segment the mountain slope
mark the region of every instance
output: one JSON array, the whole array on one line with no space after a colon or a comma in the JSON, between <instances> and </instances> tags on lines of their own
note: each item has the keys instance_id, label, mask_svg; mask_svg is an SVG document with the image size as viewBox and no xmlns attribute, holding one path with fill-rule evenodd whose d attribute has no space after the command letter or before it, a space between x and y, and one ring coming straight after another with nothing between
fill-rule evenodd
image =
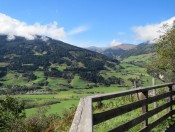
<instances>
[{"instance_id":1,"label":"mountain slope","mask_svg":"<svg viewBox=\"0 0 175 132\"><path fill-rule=\"evenodd\" d=\"M87 48L89 50L103 54L111 58L113 58L117 56L119 56L126 51L132 49L136 47L136 45L130 44L122 44L108 48L94 47L94 46Z\"/></svg>"},{"instance_id":2,"label":"mountain slope","mask_svg":"<svg viewBox=\"0 0 175 132\"><path fill-rule=\"evenodd\" d=\"M126 58L131 56L135 56L139 55L152 53L155 52L155 44L151 44L148 42L144 42L146 43L137 44L139 45L127 44L122 44L114 47L108 48L104 50L100 50L100 48L93 49L93 47L88 49L92 51L98 52L107 56L111 58L115 58L116 56L120 56L122 58Z\"/></svg>"},{"instance_id":3,"label":"mountain slope","mask_svg":"<svg viewBox=\"0 0 175 132\"><path fill-rule=\"evenodd\" d=\"M115 46L111 47L111 49L117 49L128 50L132 49L136 47L136 45L132 44L122 44Z\"/></svg>"},{"instance_id":4,"label":"mountain slope","mask_svg":"<svg viewBox=\"0 0 175 132\"><path fill-rule=\"evenodd\" d=\"M17 37L13 40L8 41L5 35L0 35L0 65L1 73L0 71L1 82L0 82L2 86L7 86L11 87L14 85L18 85L30 87L38 87L49 86L53 84L57 87L63 87L70 88L77 85L74 83L78 81L70 82L73 80L80 80L88 87L89 83L100 83L104 84L106 83L105 79L98 73L102 70L106 70L107 65L114 67L119 64L119 61L109 58L104 55L84 49L70 45L61 41L54 40L50 38L46 38L44 39L40 36L33 40L27 40L22 37ZM22 87L21 89L26 89L26 87Z\"/></svg>"},{"instance_id":5,"label":"mountain slope","mask_svg":"<svg viewBox=\"0 0 175 132\"><path fill-rule=\"evenodd\" d=\"M139 55L152 53L155 52L155 44L143 43L142 43L138 45L134 48L124 52L119 56L122 58L126 58L130 56L135 56Z\"/></svg>"},{"instance_id":6,"label":"mountain slope","mask_svg":"<svg viewBox=\"0 0 175 132\"><path fill-rule=\"evenodd\" d=\"M101 47L92 46L87 48L85 48L91 51L97 52L98 53L102 53L107 49L109 48Z\"/></svg>"},{"instance_id":7,"label":"mountain slope","mask_svg":"<svg viewBox=\"0 0 175 132\"><path fill-rule=\"evenodd\" d=\"M43 41L41 37L38 37L34 40L27 40L24 38L20 37L16 37L16 39L15 40L7 41L4 36L0 36L0 56L1 62L5 62L10 64L9 67L11 69L18 70L24 67L28 64L33 64L29 66L32 67L39 68L39 66L47 67L54 63L61 64L66 63L66 65L76 67L74 68L79 68L81 67L88 70L99 70L97 65L93 67L89 67L89 64L94 63L101 63L101 67L99 67L99 68L103 68L105 61L112 61L116 63L118 63L118 61L110 59L107 57L98 53L93 52L80 48L76 47L60 41L54 40L50 38L49 37L47 41ZM79 66L78 63L82 63L82 66ZM18 68L16 66L20 66Z\"/></svg>"}]
</instances>

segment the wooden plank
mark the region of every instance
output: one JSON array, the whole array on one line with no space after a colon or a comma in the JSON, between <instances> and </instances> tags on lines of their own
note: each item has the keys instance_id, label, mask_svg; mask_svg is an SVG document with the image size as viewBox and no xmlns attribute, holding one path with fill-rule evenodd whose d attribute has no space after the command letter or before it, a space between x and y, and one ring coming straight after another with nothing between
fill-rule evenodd
<instances>
[{"instance_id":1,"label":"wooden plank","mask_svg":"<svg viewBox=\"0 0 175 132\"><path fill-rule=\"evenodd\" d=\"M80 101L80 102L76 111L76 113L73 120L70 130L70 132L93 132L93 128L92 115L92 102L91 98L82 98Z\"/></svg>"},{"instance_id":2,"label":"wooden plank","mask_svg":"<svg viewBox=\"0 0 175 132\"><path fill-rule=\"evenodd\" d=\"M172 102L173 100L173 96L172 95L169 97L169 101ZM172 86L169 86L169 90L170 92L174 89L173 88ZM172 105L171 107L170 105L169 111L172 111L173 109Z\"/></svg>"},{"instance_id":3,"label":"wooden plank","mask_svg":"<svg viewBox=\"0 0 175 132\"><path fill-rule=\"evenodd\" d=\"M140 130L139 132L148 132L149 131L158 125L163 121L167 119L169 117L175 114L175 113L174 109L173 111L171 111L163 116L161 117L157 120L150 124L149 125L149 126Z\"/></svg>"},{"instance_id":4,"label":"wooden plank","mask_svg":"<svg viewBox=\"0 0 175 132\"><path fill-rule=\"evenodd\" d=\"M170 86L175 85L175 83L166 83L168 84L157 85L149 87L140 88L129 90L124 91L120 92L105 94L98 95L94 96L88 96L91 97L93 102L95 102L109 99L118 97L123 96L125 96L131 94L142 92L155 89L159 88L166 87Z\"/></svg>"},{"instance_id":5,"label":"wooden plank","mask_svg":"<svg viewBox=\"0 0 175 132\"><path fill-rule=\"evenodd\" d=\"M83 99L80 99L76 112L71 126L70 131L71 132L77 132L79 123L81 119L81 115L83 108L84 102L83 104Z\"/></svg>"},{"instance_id":6,"label":"wooden plank","mask_svg":"<svg viewBox=\"0 0 175 132\"><path fill-rule=\"evenodd\" d=\"M145 103L142 107L142 113L145 114L148 112L148 102L146 105ZM147 127L148 125L148 119L145 119L142 123L142 127ZM145 99L147 100L148 98L148 91L144 91L146 92L142 92Z\"/></svg>"},{"instance_id":7,"label":"wooden plank","mask_svg":"<svg viewBox=\"0 0 175 132\"><path fill-rule=\"evenodd\" d=\"M117 108L112 109L104 112L94 114L93 117L93 121L94 125L95 125L110 119L123 114L129 112L142 106L146 104L152 103L159 100L170 96L171 95L175 95L175 91L171 92L169 92L162 94L152 97L151 97L147 99L142 100L135 102L122 106L121 106Z\"/></svg>"},{"instance_id":8,"label":"wooden plank","mask_svg":"<svg viewBox=\"0 0 175 132\"><path fill-rule=\"evenodd\" d=\"M135 126L140 123L146 119L149 119L147 118L151 117L156 114L167 108L172 105L175 104L175 101L171 102L170 102L160 106L155 109L151 110L150 111L146 113L141 115L141 116L135 118L117 127L109 131L111 132L122 131L126 131L131 128Z\"/></svg>"},{"instance_id":9,"label":"wooden plank","mask_svg":"<svg viewBox=\"0 0 175 132\"><path fill-rule=\"evenodd\" d=\"M153 76L152 81L152 86L155 86L156 82L155 78ZM156 96L156 89L153 89L152 92L153 96ZM154 109L158 107L158 106L157 102L154 102ZM156 118L159 118L157 117L159 116L155 115Z\"/></svg>"}]
</instances>

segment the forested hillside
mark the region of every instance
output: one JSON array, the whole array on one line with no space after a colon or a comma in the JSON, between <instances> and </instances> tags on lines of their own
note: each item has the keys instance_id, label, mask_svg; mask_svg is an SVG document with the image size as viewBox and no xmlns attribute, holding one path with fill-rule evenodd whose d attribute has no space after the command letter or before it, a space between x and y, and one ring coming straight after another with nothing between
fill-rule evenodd
<instances>
[{"instance_id":1,"label":"forested hillside","mask_svg":"<svg viewBox=\"0 0 175 132\"><path fill-rule=\"evenodd\" d=\"M88 87L92 84L93 85L99 83L105 85L110 85L112 81L110 81L99 74L100 70L108 70L108 67L115 69L119 62L119 61L109 58L104 55L70 45L61 41L54 40L50 38L46 37L45 38L38 36L33 40L27 40L22 37L17 37L13 40L7 40L7 36L1 34L0 39L0 62L1 72L0 74L2 87L10 89L12 87L19 91L21 89L28 90L37 89L43 86L48 86L55 83L52 81L59 78L57 85L61 87L66 87L70 88L75 86L72 80L76 79L86 82L83 87ZM17 84L19 86L13 86Z\"/></svg>"}]
</instances>

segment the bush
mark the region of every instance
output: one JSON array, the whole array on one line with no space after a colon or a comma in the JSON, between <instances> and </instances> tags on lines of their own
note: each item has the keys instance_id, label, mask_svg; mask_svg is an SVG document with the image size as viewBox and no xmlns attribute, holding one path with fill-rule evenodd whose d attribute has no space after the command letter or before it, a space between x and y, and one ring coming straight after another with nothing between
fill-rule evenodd
<instances>
[{"instance_id":1,"label":"bush","mask_svg":"<svg viewBox=\"0 0 175 132\"><path fill-rule=\"evenodd\" d=\"M32 117L25 118L24 107L24 103L21 102L16 99L9 96L6 96L5 99L1 100L0 101L0 131L7 132L42 132L61 131L68 131L70 127L71 123L73 119L76 108L75 106L74 106L68 110L65 110L63 116L64 117L60 117L58 114L54 114L46 115L46 113L49 109L49 107L39 107L35 115L31 116Z\"/></svg>"},{"instance_id":2,"label":"bush","mask_svg":"<svg viewBox=\"0 0 175 132\"><path fill-rule=\"evenodd\" d=\"M2 100L0 100L0 131L9 131L13 129L16 122L18 122L24 119L25 115L24 110L24 103L19 101L16 99L9 96L7 96Z\"/></svg>"}]
</instances>

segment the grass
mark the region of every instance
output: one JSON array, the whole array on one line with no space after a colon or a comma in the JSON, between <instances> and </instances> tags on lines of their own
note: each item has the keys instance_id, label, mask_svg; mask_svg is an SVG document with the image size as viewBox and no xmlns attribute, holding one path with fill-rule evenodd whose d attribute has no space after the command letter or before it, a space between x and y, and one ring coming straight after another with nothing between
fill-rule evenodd
<instances>
[{"instance_id":1,"label":"grass","mask_svg":"<svg viewBox=\"0 0 175 132\"><path fill-rule=\"evenodd\" d=\"M120 69L120 71L119 72L114 70L108 71L106 72L102 71L101 74L104 78L108 78L112 76L119 77L123 79L125 83L125 85L130 87L130 89L133 85L132 82L127 79L133 78L131 79L138 79L143 83L139 86L143 87L147 86L151 86L152 84L152 76L148 75L146 69L142 67L136 66L131 64L125 63L127 62L123 62L119 65L125 68L124 69ZM162 82L159 80L158 79L156 84L160 84Z\"/></svg>"},{"instance_id":2,"label":"grass","mask_svg":"<svg viewBox=\"0 0 175 132\"><path fill-rule=\"evenodd\" d=\"M61 91L56 94L51 94L35 95L13 95L13 97L25 99L69 99L73 97L71 96L80 96L82 97L87 95L91 95L95 93L98 94L96 93L102 94L100 93L105 93L116 92L128 89L125 87L120 87L113 85L114 86L106 87L98 87L90 89L73 89L66 91Z\"/></svg>"},{"instance_id":3,"label":"grass","mask_svg":"<svg viewBox=\"0 0 175 132\"><path fill-rule=\"evenodd\" d=\"M44 78L39 78L31 82L38 84L38 83L42 83L46 81L47 80L43 77Z\"/></svg>"},{"instance_id":4,"label":"grass","mask_svg":"<svg viewBox=\"0 0 175 132\"><path fill-rule=\"evenodd\" d=\"M61 116L63 113L64 109L68 109L73 105L77 105L79 101L80 98L83 97L95 94L99 94L106 93L116 92L128 89L125 87L119 87L114 85L110 87L98 87L90 89L74 89L67 91L63 91L59 92L56 94L37 95L16 95L12 96L14 97L25 100L27 99L31 99L37 103L41 103L42 100L51 99L56 99L60 100L60 103L55 104L51 105L49 105L50 109L48 110L47 114L53 113L57 113ZM29 116L34 114L35 113L36 113L37 108L29 108L31 109L26 109L26 115Z\"/></svg>"},{"instance_id":5,"label":"grass","mask_svg":"<svg viewBox=\"0 0 175 132\"><path fill-rule=\"evenodd\" d=\"M47 94L45 95L14 95L13 97L25 99L45 99L50 98L48 99L55 98L58 96L55 94Z\"/></svg>"},{"instance_id":6,"label":"grass","mask_svg":"<svg viewBox=\"0 0 175 132\"><path fill-rule=\"evenodd\" d=\"M44 72L42 71L34 71L34 74L39 78L40 77L44 77Z\"/></svg>"},{"instance_id":7,"label":"grass","mask_svg":"<svg viewBox=\"0 0 175 132\"><path fill-rule=\"evenodd\" d=\"M76 75L75 75L70 84L72 85L70 86L73 86L75 88L86 88L88 83L88 82L81 79L80 80L80 76Z\"/></svg>"},{"instance_id":8,"label":"grass","mask_svg":"<svg viewBox=\"0 0 175 132\"><path fill-rule=\"evenodd\" d=\"M79 101L79 98L90 95L103 93L116 92L123 90L127 90L126 89L125 87L122 88L114 86L112 86L107 88L105 87L101 87L90 89L84 89L80 91L79 90L63 91L57 94L51 95L53 94L47 95L18 95L13 97L15 97L25 99L62 99L61 103L54 104L48 106L50 107L47 113L47 114L56 113L60 115L60 117L63 113L64 109L68 109L73 105L77 105ZM36 113L37 108L29 108L31 109L26 109L26 115L29 116L34 115L32 114Z\"/></svg>"},{"instance_id":9,"label":"grass","mask_svg":"<svg viewBox=\"0 0 175 132\"><path fill-rule=\"evenodd\" d=\"M51 67L54 68L58 69L60 71L64 71L68 66L65 64L58 65L56 64L52 64Z\"/></svg>"},{"instance_id":10,"label":"grass","mask_svg":"<svg viewBox=\"0 0 175 132\"><path fill-rule=\"evenodd\" d=\"M129 62L149 62L151 59L153 55L152 53L150 54L144 54L136 56L131 56L123 60L122 62L128 63Z\"/></svg>"},{"instance_id":11,"label":"grass","mask_svg":"<svg viewBox=\"0 0 175 132\"><path fill-rule=\"evenodd\" d=\"M127 87L118 87L117 85L113 85L109 87L102 86L87 90L84 91L88 92L92 92L105 93L117 92L125 90L127 90Z\"/></svg>"},{"instance_id":12,"label":"grass","mask_svg":"<svg viewBox=\"0 0 175 132\"><path fill-rule=\"evenodd\" d=\"M4 80L3 83L5 85L13 85L26 86L24 85L28 86L31 86L31 83L28 83L26 79L23 77L22 78L22 74L13 72L10 72L6 74L2 79Z\"/></svg>"},{"instance_id":13,"label":"grass","mask_svg":"<svg viewBox=\"0 0 175 132\"><path fill-rule=\"evenodd\" d=\"M47 115L52 114L57 114L61 116L63 115L65 109L69 109L72 105L77 105L79 101L80 100L64 100L66 101L62 101L59 103L51 105L49 105L47 113L46 112ZM25 110L26 114L27 118L28 117L35 114L37 112L37 108L30 108L32 109L27 109Z\"/></svg>"},{"instance_id":14,"label":"grass","mask_svg":"<svg viewBox=\"0 0 175 132\"><path fill-rule=\"evenodd\" d=\"M57 91L62 89L66 89L68 87L62 85L65 84L66 84L67 86L68 82L66 79L62 78L48 77L47 82L48 82L48 86L46 87L48 87L54 91Z\"/></svg>"}]
</instances>

